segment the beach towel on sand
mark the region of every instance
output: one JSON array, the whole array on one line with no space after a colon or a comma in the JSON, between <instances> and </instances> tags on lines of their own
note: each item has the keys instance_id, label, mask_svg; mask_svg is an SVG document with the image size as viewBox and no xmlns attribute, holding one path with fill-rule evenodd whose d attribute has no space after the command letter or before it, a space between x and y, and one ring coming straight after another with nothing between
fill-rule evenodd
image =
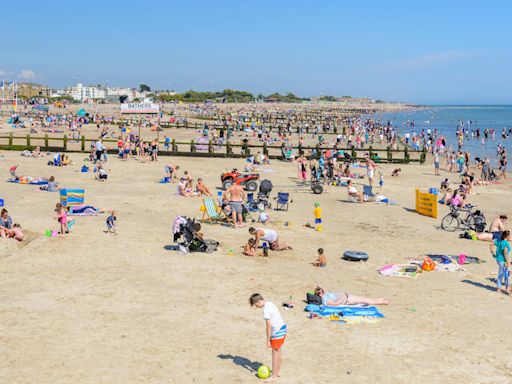
<instances>
[{"instance_id":1,"label":"beach towel on sand","mask_svg":"<svg viewBox=\"0 0 512 384\"><path fill-rule=\"evenodd\" d=\"M20 183L20 181L18 180L7 180L7 182L21 184L38 185L47 185L48 183L48 181L34 181L27 183Z\"/></svg>"},{"instance_id":2,"label":"beach towel on sand","mask_svg":"<svg viewBox=\"0 0 512 384\"><path fill-rule=\"evenodd\" d=\"M352 306L341 306L335 307L319 305L309 304L305 306L305 311L314 313L320 316L327 316L342 313L344 317L359 317L357 316L380 318L384 318L384 316L376 307L372 306L368 307Z\"/></svg>"}]
</instances>

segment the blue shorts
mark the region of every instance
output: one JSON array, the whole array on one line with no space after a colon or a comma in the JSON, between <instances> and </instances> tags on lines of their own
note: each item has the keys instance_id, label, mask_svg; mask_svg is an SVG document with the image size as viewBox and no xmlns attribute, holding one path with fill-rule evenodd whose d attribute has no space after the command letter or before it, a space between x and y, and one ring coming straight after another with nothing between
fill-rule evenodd
<instances>
[{"instance_id":1,"label":"blue shorts","mask_svg":"<svg viewBox=\"0 0 512 384\"><path fill-rule=\"evenodd\" d=\"M320 218L316 218L315 220L315 224L321 224L322 223L322 219Z\"/></svg>"},{"instance_id":2,"label":"blue shorts","mask_svg":"<svg viewBox=\"0 0 512 384\"><path fill-rule=\"evenodd\" d=\"M497 231L496 232L492 232L493 238L492 236L493 240L497 240L501 239L501 232Z\"/></svg>"}]
</instances>

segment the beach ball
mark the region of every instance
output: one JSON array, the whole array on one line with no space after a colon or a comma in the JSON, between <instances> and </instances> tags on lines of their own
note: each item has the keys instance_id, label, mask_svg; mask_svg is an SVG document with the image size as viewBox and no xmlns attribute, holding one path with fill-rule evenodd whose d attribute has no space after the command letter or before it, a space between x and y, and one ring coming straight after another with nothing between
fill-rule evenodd
<instances>
[{"instance_id":1,"label":"beach ball","mask_svg":"<svg viewBox=\"0 0 512 384\"><path fill-rule=\"evenodd\" d=\"M266 379L270 377L271 373L271 371L269 367L264 365L262 365L258 368L257 375L260 379Z\"/></svg>"}]
</instances>

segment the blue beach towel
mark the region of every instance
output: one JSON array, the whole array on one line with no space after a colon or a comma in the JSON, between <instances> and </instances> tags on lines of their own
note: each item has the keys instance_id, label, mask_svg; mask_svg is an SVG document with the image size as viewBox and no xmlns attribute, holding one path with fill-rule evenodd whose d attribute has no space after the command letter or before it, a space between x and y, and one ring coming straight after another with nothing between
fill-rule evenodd
<instances>
[{"instance_id":1,"label":"blue beach towel","mask_svg":"<svg viewBox=\"0 0 512 384\"><path fill-rule=\"evenodd\" d=\"M47 185L48 183L48 181L36 181L38 182L33 182L27 183L25 184L32 185ZM7 182L15 183L20 184L19 180L7 180Z\"/></svg>"},{"instance_id":2,"label":"blue beach towel","mask_svg":"<svg viewBox=\"0 0 512 384\"><path fill-rule=\"evenodd\" d=\"M384 318L384 316L377 308L373 306L369 307L345 306L334 307L328 306L322 306L311 304L305 306L305 311L314 313L320 316L326 316L342 312L343 316L364 316L380 318Z\"/></svg>"}]
</instances>

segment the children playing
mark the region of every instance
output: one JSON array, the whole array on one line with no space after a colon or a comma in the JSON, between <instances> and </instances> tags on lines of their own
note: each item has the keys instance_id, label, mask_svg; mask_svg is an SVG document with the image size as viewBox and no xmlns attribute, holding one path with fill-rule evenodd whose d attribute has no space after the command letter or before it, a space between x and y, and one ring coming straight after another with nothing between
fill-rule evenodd
<instances>
[{"instance_id":1,"label":"children playing","mask_svg":"<svg viewBox=\"0 0 512 384\"><path fill-rule=\"evenodd\" d=\"M107 231L107 233L112 233L116 234L116 220L117 222L116 212L114 211L112 211L110 216L106 219Z\"/></svg>"},{"instance_id":2,"label":"children playing","mask_svg":"<svg viewBox=\"0 0 512 384\"><path fill-rule=\"evenodd\" d=\"M314 206L315 228L315 230L320 231L322 228L322 210L319 203L315 203Z\"/></svg>"},{"instance_id":3,"label":"children playing","mask_svg":"<svg viewBox=\"0 0 512 384\"><path fill-rule=\"evenodd\" d=\"M276 305L271 302L267 301L259 294L256 293L250 296L249 302L252 307L261 308L263 309L263 318L266 323L266 335L267 347L272 349L272 376L266 381L269 382L276 381L280 376L282 357L281 348L285 340L287 329L286 325Z\"/></svg>"},{"instance_id":4,"label":"children playing","mask_svg":"<svg viewBox=\"0 0 512 384\"><path fill-rule=\"evenodd\" d=\"M318 258L314 264L312 265L322 268L326 267L326 257L324 253L324 249L323 248L319 248L317 252L318 252Z\"/></svg>"},{"instance_id":5,"label":"children playing","mask_svg":"<svg viewBox=\"0 0 512 384\"><path fill-rule=\"evenodd\" d=\"M247 243L244 247L243 250L243 255L250 256L255 256L256 254L256 249L255 242L254 238L249 238Z\"/></svg>"},{"instance_id":6,"label":"children playing","mask_svg":"<svg viewBox=\"0 0 512 384\"><path fill-rule=\"evenodd\" d=\"M60 225L60 235L63 236L67 233L68 233L67 218L66 208L60 203L58 203L57 202L55 211L57 212L57 220Z\"/></svg>"},{"instance_id":7,"label":"children playing","mask_svg":"<svg viewBox=\"0 0 512 384\"><path fill-rule=\"evenodd\" d=\"M260 211L258 221L263 224L266 224L269 220L269 216L265 210L265 209L262 203L258 207L259 213Z\"/></svg>"}]
</instances>

